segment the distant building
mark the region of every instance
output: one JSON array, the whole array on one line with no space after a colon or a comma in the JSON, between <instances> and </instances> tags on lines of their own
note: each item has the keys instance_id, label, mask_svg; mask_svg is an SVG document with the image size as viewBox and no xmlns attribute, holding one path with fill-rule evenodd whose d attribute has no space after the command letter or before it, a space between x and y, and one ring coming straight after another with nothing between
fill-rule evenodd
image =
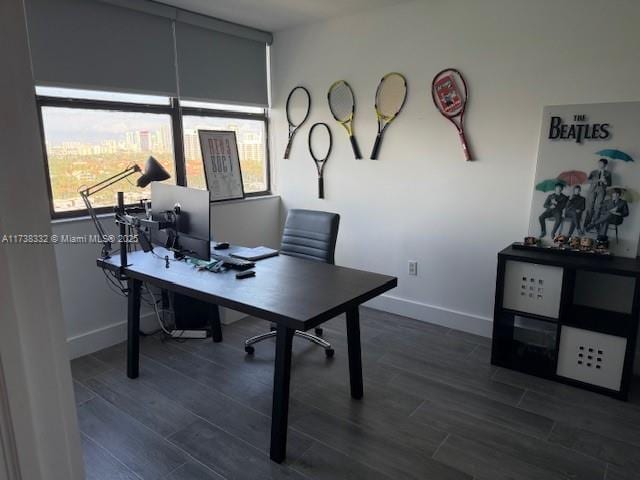
<instances>
[{"instance_id":1,"label":"distant building","mask_svg":"<svg viewBox=\"0 0 640 480\"><path fill-rule=\"evenodd\" d=\"M148 152L151 151L151 144L150 135L149 131L140 131L139 133L140 145L140 150L144 152Z\"/></svg>"},{"instance_id":2,"label":"distant building","mask_svg":"<svg viewBox=\"0 0 640 480\"><path fill-rule=\"evenodd\" d=\"M199 159L201 156L198 134L197 130L189 130L185 131L184 140L184 147L185 155L186 159Z\"/></svg>"}]
</instances>

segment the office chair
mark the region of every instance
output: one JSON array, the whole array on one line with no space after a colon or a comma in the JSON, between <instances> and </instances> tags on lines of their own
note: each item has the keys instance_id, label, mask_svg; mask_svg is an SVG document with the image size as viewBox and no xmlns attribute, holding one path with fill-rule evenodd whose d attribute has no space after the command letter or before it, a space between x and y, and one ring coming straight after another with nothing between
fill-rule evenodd
<instances>
[{"instance_id":1,"label":"office chair","mask_svg":"<svg viewBox=\"0 0 640 480\"><path fill-rule=\"evenodd\" d=\"M340 217L338 214L319 211L293 209L289 211L285 224L280 249L280 255L287 255L319 262L334 264L334 255L337 238ZM322 328L315 328L316 335L300 331L295 331L295 336L301 337L314 343L324 348L326 357L331 358L335 353L330 344L321 338ZM245 350L247 354L254 354L253 344L275 336L275 328L273 324L270 332L255 336L245 341Z\"/></svg>"}]
</instances>

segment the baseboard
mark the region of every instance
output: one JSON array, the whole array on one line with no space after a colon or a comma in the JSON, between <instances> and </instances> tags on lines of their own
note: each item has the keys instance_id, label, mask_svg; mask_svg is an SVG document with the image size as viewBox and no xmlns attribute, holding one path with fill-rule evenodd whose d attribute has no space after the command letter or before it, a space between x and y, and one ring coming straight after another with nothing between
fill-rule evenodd
<instances>
[{"instance_id":1,"label":"baseboard","mask_svg":"<svg viewBox=\"0 0 640 480\"><path fill-rule=\"evenodd\" d=\"M93 353L100 350L122 342L126 339L127 331L127 320L119 322L75 336L67 338L70 359L72 359ZM157 329L157 320L154 312L150 312L140 316L140 323L142 331L151 331Z\"/></svg>"},{"instance_id":2,"label":"baseboard","mask_svg":"<svg viewBox=\"0 0 640 480\"><path fill-rule=\"evenodd\" d=\"M440 325L451 328L486 337L491 337L492 333L492 320L489 318L432 305L416 301L388 295L381 295L364 304L372 308L412 318L418 320Z\"/></svg>"},{"instance_id":3,"label":"baseboard","mask_svg":"<svg viewBox=\"0 0 640 480\"><path fill-rule=\"evenodd\" d=\"M100 350L122 342L126 339L127 322L125 320L69 338L67 340L70 358L72 359L93 353ZM155 331L158 327L157 321L154 311L142 314L140 319L142 331ZM239 312L224 308L221 308L221 321L223 325L228 325L246 317L246 315Z\"/></svg>"}]
</instances>

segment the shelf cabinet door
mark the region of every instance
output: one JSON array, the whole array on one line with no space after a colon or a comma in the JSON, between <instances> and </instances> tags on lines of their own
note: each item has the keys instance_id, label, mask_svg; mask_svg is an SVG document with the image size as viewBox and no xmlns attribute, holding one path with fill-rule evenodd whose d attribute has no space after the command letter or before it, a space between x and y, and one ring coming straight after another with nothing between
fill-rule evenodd
<instances>
[{"instance_id":1,"label":"shelf cabinet door","mask_svg":"<svg viewBox=\"0 0 640 480\"><path fill-rule=\"evenodd\" d=\"M558 356L557 375L616 391L620 391L627 342L626 338L581 329L568 326L562 326Z\"/></svg>"},{"instance_id":2,"label":"shelf cabinet door","mask_svg":"<svg viewBox=\"0 0 640 480\"><path fill-rule=\"evenodd\" d=\"M504 281L504 293L502 306L507 309L557 319L559 315L564 271L561 267L509 260L506 263Z\"/></svg>"}]
</instances>

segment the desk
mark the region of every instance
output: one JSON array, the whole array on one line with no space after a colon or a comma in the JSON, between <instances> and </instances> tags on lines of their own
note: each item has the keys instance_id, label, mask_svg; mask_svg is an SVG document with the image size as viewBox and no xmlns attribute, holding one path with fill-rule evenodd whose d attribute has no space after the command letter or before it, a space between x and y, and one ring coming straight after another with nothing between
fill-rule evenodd
<instances>
[{"instance_id":1,"label":"desk","mask_svg":"<svg viewBox=\"0 0 640 480\"><path fill-rule=\"evenodd\" d=\"M184 262L170 261L170 268L166 268L164 260L149 253L138 251L128 254L128 264L120 270L120 258L98 259L97 263L99 267L122 272L128 279L128 322L127 375L131 378L138 377L139 347L140 299L142 282L147 282L161 288L239 311L272 322L276 323L276 343L272 413L270 458L279 464L285 459L287 432L292 342L295 330L307 331L341 314L346 312L351 395L355 400L363 397L359 315L359 305L397 286L397 278L283 255L257 261L255 269L257 276L241 280L235 278L236 270L217 274L198 270ZM159 257L173 254L161 248L154 248ZM227 256L233 249L220 252Z\"/></svg>"}]
</instances>

